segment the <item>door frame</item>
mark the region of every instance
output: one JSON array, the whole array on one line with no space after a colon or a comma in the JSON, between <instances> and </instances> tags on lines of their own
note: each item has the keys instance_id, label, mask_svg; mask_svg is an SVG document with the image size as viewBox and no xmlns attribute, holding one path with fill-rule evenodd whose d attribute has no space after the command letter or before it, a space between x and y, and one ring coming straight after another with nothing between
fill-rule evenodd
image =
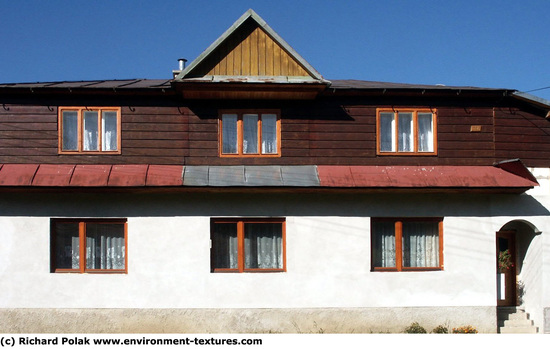
<instances>
[{"instance_id":1,"label":"door frame","mask_svg":"<svg viewBox=\"0 0 550 349\"><path fill-rule=\"evenodd\" d=\"M516 232L512 230L504 230L496 232L496 252L497 274L497 306L517 306L518 301L517 297L516 286L517 279L516 270L517 259L516 250ZM512 259L512 266L503 273L500 273L498 266L498 260L499 252L504 250L508 249ZM504 295L504 299L501 299L500 295L499 274L501 274L504 279L505 290Z\"/></svg>"}]
</instances>

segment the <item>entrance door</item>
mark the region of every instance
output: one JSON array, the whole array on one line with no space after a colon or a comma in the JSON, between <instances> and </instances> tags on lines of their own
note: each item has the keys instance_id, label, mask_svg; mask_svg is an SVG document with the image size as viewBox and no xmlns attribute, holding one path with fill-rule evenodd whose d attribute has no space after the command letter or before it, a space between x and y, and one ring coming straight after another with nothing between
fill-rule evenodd
<instances>
[{"instance_id":1,"label":"entrance door","mask_svg":"<svg viewBox=\"0 0 550 349\"><path fill-rule=\"evenodd\" d=\"M516 283L516 265L515 232L511 231L499 231L497 235L497 306L517 306Z\"/></svg>"}]
</instances>

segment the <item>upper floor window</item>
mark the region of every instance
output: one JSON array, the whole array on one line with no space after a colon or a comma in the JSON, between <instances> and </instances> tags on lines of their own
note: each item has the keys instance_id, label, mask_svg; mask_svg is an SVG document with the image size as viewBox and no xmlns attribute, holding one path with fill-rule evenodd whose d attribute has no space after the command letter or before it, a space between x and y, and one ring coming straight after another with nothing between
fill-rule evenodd
<instances>
[{"instance_id":1,"label":"upper floor window","mask_svg":"<svg viewBox=\"0 0 550 349\"><path fill-rule=\"evenodd\" d=\"M436 118L436 111L429 109L379 109L377 113L377 154L382 155L435 155L437 151Z\"/></svg>"},{"instance_id":2,"label":"upper floor window","mask_svg":"<svg viewBox=\"0 0 550 349\"><path fill-rule=\"evenodd\" d=\"M66 107L59 108L59 149L60 153L120 153L120 108L106 108Z\"/></svg>"},{"instance_id":3,"label":"upper floor window","mask_svg":"<svg viewBox=\"0 0 550 349\"><path fill-rule=\"evenodd\" d=\"M372 218L371 225L372 269L386 271L440 270L443 268L443 218Z\"/></svg>"},{"instance_id":4,"label":"upper floor window","mask_svg":"<svg viewBox=\"0 0 550 349\"><path fill-rule=\"evenodd\" d=\"M74 272L78 273L97 272L111 272L125 273L127 269L127 224L125 219L54 219L51 224L52 272Z\"/></svg>"},{"instance_id":5,"label":"upper floor window","mask_svg":"<svg viewBox=\"0 0 550 349\"><path fill-rule=\"evenodd\" d=\"M280 156L280 136L281 132L279 111L223 111L220 117L220 132L219 136L220 152L220 156Z\"/></svg>"},{"instance_id":6,"label":"upper floor window","mask_svg":"<svg viewBox=\"0 0 550 349\"><path fill-rule=\"evenodd\" d=\"M285 271L285 220L279 218L273 219L257 218L237 219L230 218L226 219L213 219L211 223L211 271L216 272L276 272Z\"/></svg>"}]
</instances>

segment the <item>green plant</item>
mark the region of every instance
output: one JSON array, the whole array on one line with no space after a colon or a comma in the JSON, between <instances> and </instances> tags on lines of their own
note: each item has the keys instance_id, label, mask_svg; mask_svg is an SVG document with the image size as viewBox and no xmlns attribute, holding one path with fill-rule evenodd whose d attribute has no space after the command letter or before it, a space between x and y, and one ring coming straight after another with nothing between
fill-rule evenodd
<instances>
[{"instance_id":1,"label":"green plant","mask_svg":"<svg viewBox=\"0 0 550 349\"><path fill-rule=\"evenodd\" d=\"M501 251L499 252L498 259L498 266L499 272L503 273L508 270L509 270L514 266L513 264L512 257L508 249L507 250Z\"/></svg>"},{"instance_id":2,"label":"green plant","mask_svg":"<svg viewBox=\"0 0 550 349\"><path fill-rule=\"evenodd\" d=\"M419 333L427 333L427 332L424 327L423 327L417 322L413 322L410 326L406 327L404 331L406 333L416 334Z\"/></svg>"},{"instance_id":3,"label":"green plant","mask_svg":"<svg viewBox=\"0 0 550 349\"><path fill-rule=\"evenodd\" d=\"M457 328L453 328L452 331L452 333L465 334L473 334L478 333L477 329L474 327L470 325L466 326L462 326Z\"/></svg>"},{"instance_id":4,"label":"green plant","mask_svg":"<svg viewBox=\"0 0 550 349\"><path fill-rule=\"evenodd\" d=\"M448 327L447 327L443 325L440 325L436 327L432 330L432 333L441 334L447 334L449 331Z\"/></svg>"}]
</instances>

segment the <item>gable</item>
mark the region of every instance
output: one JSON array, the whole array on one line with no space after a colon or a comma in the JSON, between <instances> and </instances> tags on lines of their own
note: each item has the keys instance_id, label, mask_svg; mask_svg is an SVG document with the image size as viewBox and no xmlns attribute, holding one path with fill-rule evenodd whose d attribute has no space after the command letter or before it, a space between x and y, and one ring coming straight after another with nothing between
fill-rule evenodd
<instances>
[{"instance_id":1,"label":"gable","mask_svg":"<svg viewBox=\"0 0 550 349\"><path fill-rule=\"evenodd\" d=\"M248 20L240 31L233 33L214 50L205 60L201 62L189 77L196 77L212 75L241 76L300 76L309 77L310 75L297 61L260 27L253 20Z\"/></svg>"},{"instance_id":2,"label":"gable","mask_svg":"<svg viewBox=\"0 0 550 349\"><path fill-rule=\"evenodd\" d=\"M295 51L252 10L249 10L238 20L219 38L187 67L176 76L175 81L181 81L187 79L211 78L215 76L228 77L263 77L267 78L281 77L294 78L298 80L325 82L320 74Z\"/></svg>"}]
</instances>

